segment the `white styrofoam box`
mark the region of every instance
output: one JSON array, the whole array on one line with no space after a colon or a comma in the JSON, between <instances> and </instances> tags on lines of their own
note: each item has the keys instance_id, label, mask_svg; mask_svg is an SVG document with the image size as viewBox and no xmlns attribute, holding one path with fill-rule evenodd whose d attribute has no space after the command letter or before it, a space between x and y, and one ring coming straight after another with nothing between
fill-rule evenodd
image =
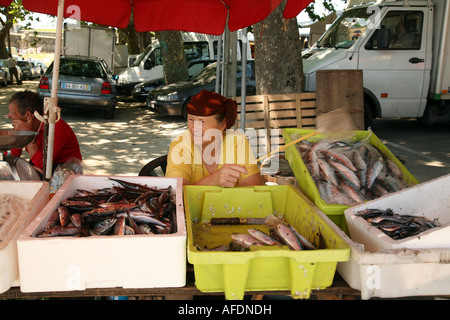
<instances>
[{"instance_id":1,"label":"white styrofoam box","mask_svg":"<svg viewBox=\"0 0 450 320\"><path fill-rule=\"evenodd\" d=\"M429 248L450 248L450 174L386 195L375 200L366 202L362 204L348 208L344 212L350 234L353 241L364 244L366 250L372 252L376 252L383 249L395 249L406 248L410 249ZM431 220L438 219L440 226L428 230L414 236L398 240L393 239L365 220L361 217L355 216L358 212L369 208L373 208L385 210L391 208L395 214L423 216Z\"/></svg>"},{"instance_id":2,"label":"white styrofoam box","mask_svg":"<svg viewBox=\"0 0 450 320\"><path fill-rule=\"evenodd\" d=\"M82 290L89 288L121 287L126 288L180 287L185 285L186 279L186 230L182 194L182 180L177 178L112 176L110 177L146 185L150 187L165 188L171 186L176 192L176 214L177 232L170 234L146 235L111 235L80 237L60 237L40 238L34 237L43 230L50 214L59 206L60 202L74 195L77 189L93 190L118 185L106 176L73 175L68 178L33 222L22 233L18 240L18 250L20 277L20 287L22 292L37 292Z\"/></svg>"},{"instance_id":3,"label":"white styrofoam box","mask_svg":"<svg viewBox=\"0 0 450 320\"><path fill-rule=\"evenodd\" d=\"M38 214L43 207L48 203L49 197L49 189L48 182L42 181L0 181L0 193L13 195L30 201L29 205L19 212L14 212L14 220L2 226L2 235L0 243L0 293L7 291L12 287L19 286L20 281L19 276L19 269L17 249L17 240L24 229Z\"/></svg>"},{"instance_id":4,"label":"white styrofoam box","mask_svg":"<svg viewBox=\"0 0 450 320\"><path fill-rule=\"evenodd\" d=\"M395 298L419 296L437 296L450 294L450 249L446 248L420 249L401 249L383 250L376 253L364 251L364 246L351 240L346 234L342 233L342 236L351 249L350 260L345 262L338 262L337 271L351 288L361 291L361 299L369 299L373 297L386 298Z\"/></svg>"}]
</instances>

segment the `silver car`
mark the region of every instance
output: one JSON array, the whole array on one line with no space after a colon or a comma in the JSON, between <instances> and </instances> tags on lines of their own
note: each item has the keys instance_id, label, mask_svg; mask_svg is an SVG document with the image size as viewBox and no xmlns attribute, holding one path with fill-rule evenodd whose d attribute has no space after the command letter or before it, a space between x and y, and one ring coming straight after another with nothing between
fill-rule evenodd
<instances>
[{"instance_id":1,"label":"silver car","mask_svg":"<svg viewBox=\"0 0 450 320\"><path fill-rule=\"evenodd\" d=\"M16 79L9 73L8 62L7 64L7 59L0 59L0 67L6 75L6 76L8 83L9 84L13 84L13 80L16 81ZM23 76L22 69L17 65L16 64L17 73L19 78L19 82L22 82L23 78Z\"/></svg>"},{"instance_id":2,"label":"silver car","mask_svg":"<svg viewBox=\"0 0 450 320\"><path fill-rule=\"evenodd\" d=\"M58 106L62 107L82 109L99 109L105 111L105 119L113 119L117 100L116 95L116 80L104 60L90 57L70 56L61 56L60 62L58 92ZM53 65L53 62L41 77L37 92L42 99L51 96Z\"/></svg>"}]
</instances>

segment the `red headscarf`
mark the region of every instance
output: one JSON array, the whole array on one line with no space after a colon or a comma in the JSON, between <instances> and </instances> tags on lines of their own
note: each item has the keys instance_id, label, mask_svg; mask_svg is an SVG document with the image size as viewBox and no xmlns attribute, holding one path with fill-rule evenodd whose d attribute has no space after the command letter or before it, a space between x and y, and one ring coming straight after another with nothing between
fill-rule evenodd
<instances>
[{"instance_id":1,"label":"red headscarf","mask_svg":"<svg viewBox=\"0 0 450 320\"><path fill-rule=\"evenodd\" d=\"M187 106L187 110L188 114L199 116L209 116L217 114L223 114L226 122L226 128L229 129L233 126L237 117L237 104L234 100L226 98L221 95L217 93L206 90L202 90L201 92L191 98L191 99Z\"/></svg>"}]
</instances>

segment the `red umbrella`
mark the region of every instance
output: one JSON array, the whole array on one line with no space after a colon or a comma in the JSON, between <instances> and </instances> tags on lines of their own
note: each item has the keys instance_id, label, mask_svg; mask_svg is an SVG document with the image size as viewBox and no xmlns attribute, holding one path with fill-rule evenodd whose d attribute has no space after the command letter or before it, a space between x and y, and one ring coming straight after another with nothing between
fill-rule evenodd
<instances>
[{"instance_id":1,"label":"red umbrella","mask_svg":"<svg viewBox=\"0 0 450 320\"><path fill-rule=\"evenodd\" d=\"M7 7L11 4L12 0L0 0L0 5L6 7Z\"/></svg>"},{"instance_id":2,"label":"red umbrella","mask_svg":"<svg viewBox=\"0 0 450 320\"><path fill-rule=\"evenodd\" d=\"M128 26L131 14L133 12L135 29L140 32L147 31L174 30L189 31L218 35L222 34L225 27L227 16L229 14L228 24L230 31L241 29L256 23L267 17L279 4L282 0L66 0L64 4L64 17L79 18L79 20L93 22L98 24L120 28L124 28ZM22 2L25 8L30 11L53 15L57 15L58 1L54 0L23 0ZM284 13L284 18L291 18L296 16L313 0L288 0Z\"/></svg>"}]
</instances>

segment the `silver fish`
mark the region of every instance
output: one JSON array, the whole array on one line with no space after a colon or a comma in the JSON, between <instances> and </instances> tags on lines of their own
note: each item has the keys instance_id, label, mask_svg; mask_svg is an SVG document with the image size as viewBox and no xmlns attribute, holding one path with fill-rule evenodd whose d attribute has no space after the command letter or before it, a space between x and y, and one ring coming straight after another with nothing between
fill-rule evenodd
<instances>
[{"instance_id":1,"label":"silver fish","mask_svg":"<svg viewBox=\"0 0 450 320\"><path fill-rule=\"evenodd\" d=\"M153 232L149 225L142 223L144 224L139 224L138 226L143 233L146 234L153 234Z\"/></svg>"},{"instance_id":2,"label":"silver fish","mask_svg":"<svg viewBox=\"0 0 450 320\"><path fill-rule=\"evenodd\" d=\"M283 223L279 223L276 228L277 232L279 236L291 250L303 250L300 239L298 239L297 235L292 230L289 226Z\"/></svg>"},{"instance_id":3,"label":"silver fish","mask_svg":"<svg viewBox=\"0 0 450 320\"><path fill-rule=\"evenodd\" d=\"M248 229L249 234L264 244L272 246L273 245L280 245L280 243L267 234L262 231L258 229L250 228L252 229Z\"/></svg>"},{"instance_id":4,"label":"silver fish","mask_svg":"<svg viewBox=\"0 0 450 320\"><path fill-rule=\"evenodd\" d=\"M371 188L375 180L383 169L384 162L383 158L380 156L374 160L369 168L368 167L367 173L366 186L369 190Z\"/></svg>"},{"instance_id":5,"label":"silver fish","mask_svg":"<svg viewBox=\"0 0 450 320\"><path fill-rule=\"evenodd\" d=\"M147 214L143 213L137 213L132 211L130 212L130 216L136 223L140 224L141 223L147 223L158 225L164 227L167 225L165 224L159 220Z\"/></svg>"},{"instance_id":6,"label":"silver fish","mask_svg":"<svg viewBox=\"0 0 450 320\"><path fill-rule=\"evenodd\" d=\"M231 238L244 247L247 248L251 246L261 246L264 244L263 243L259 241L252 236L248 234L235 233L231 233Z\"/></svg>"},{"instance_id":7,"label":"silver fish","mask_svg":"<svg viewBox=\"0 0 450 320\"><path fill-rule=\"evenodd\" d=\"M319 166L324 174L327 180L328 180L335 185L338 185L338 182L335 175L333 168L324 160L318 157L317 159L318 159Z\"/></svg>"},{"instance_id":8,"label":"silver fish","mask_svg":"<svg viewBox=\"0 0 450 320\"><path fill-rule=\"evenodd\" d=\"M353 171L355 171L357 170L350 159L342 153L335 152L332 150L322 150L321 153L328 157L330 159L337 162L341 163Z\"/></svg>"},{"instance_id":9,"label":"silver fish","mask_svg":"<svg viewBox=\"0 0 450 320\"><path fill-rule=\"evenodd\" d=\"M361 187L361 183L360 181L354 172L346 166L338 162L330 160L329 162L331 166L335 168L337 173L342 176L345 180L352 184L356 189L360 189Z\"/></svg>"},{"instance_id":10,"label":"silver fish","mask_svg":"<svg viewBox=\"0 0 450 320\"><path fill-rule=\"evenodd\" d=\"M354 202L358 203L362 203L366 200L362 194L357 190L346 184L342 184L340 187Z\"/></svg>"},{"instance_id":11,"label":"silver fish","mask_svg":"<svg viewBox=\"0 0 450 320\"><path fill-rule=\"evenodd\" d=\"M109 218L96 223L92 228L92 230L95 234L99 235L103 235L108 233L113 229L115 224L117 220L116 218Z\"/></svg>"}]
</instances>

